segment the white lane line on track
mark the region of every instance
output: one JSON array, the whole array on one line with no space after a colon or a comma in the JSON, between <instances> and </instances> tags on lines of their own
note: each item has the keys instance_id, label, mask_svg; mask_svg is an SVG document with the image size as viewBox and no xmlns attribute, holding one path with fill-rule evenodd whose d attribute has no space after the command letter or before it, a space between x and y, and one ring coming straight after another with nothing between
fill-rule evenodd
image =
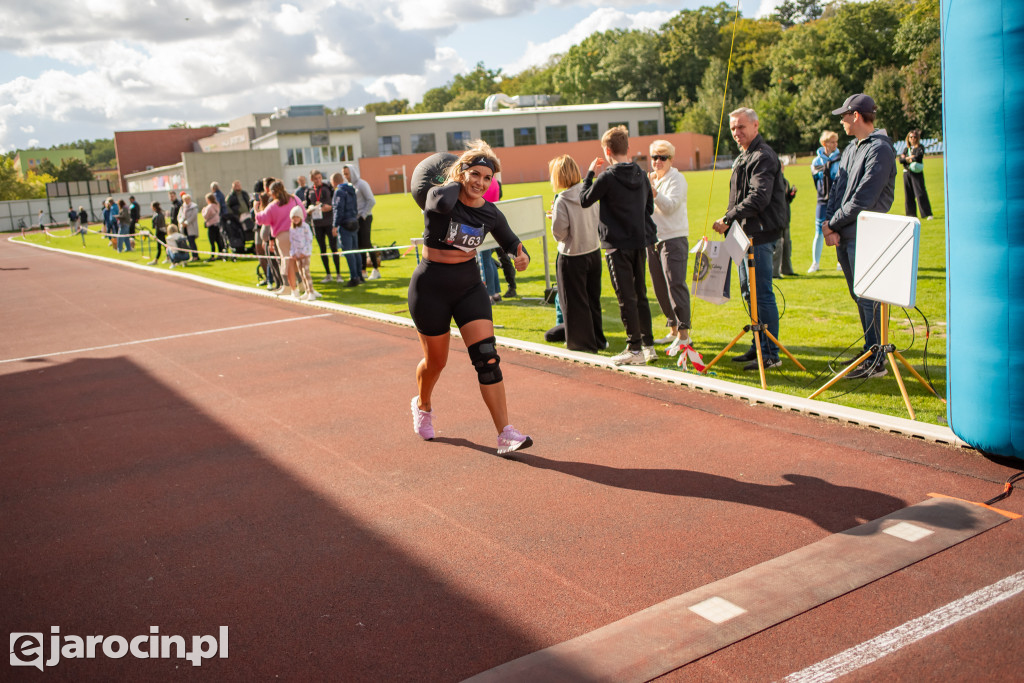
<instances>
[{"instance_id":1,"label":"white lane line on track","mask_svg":"<svg viewBox=\"0 0 1024 683\"><path fill-rule=\"evenodd\" d=\"M85 348L34 355L18 358L0 360L0 364L31 360L64 355L70 355L162 341L248 329L263 326L302 321L319 318L330 317L331 313L321 314L241 325L153 338Z\"/></svg>"},{"instance_id":2,"label":"white lane line on track","mask_svg":"<svg viewBox=\"0 0 1024 683\"><path fill-rule=\"evenodd\" d=\"M1024 570L895 628L881 635L798 672L792 674L783 679L783 683L826 683L856 670L911 644L1024 591Z\"/></svg>"}]
</instances>

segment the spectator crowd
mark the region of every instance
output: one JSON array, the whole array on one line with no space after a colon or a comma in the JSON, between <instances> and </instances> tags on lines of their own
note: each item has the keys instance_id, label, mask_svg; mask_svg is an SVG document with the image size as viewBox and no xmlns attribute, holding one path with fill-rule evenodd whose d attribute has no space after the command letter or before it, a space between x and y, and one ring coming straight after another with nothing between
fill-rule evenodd
<instances>
[{"instance_id":1,"label":"spectator crowd","mask_svg":"<svg viewBox=\"0 0 1024 683\"><path fill-rule=\"evenodd\" d=\"M556 245L555 325L544 335L549 342L564 342L570 350L596 353L607 348L601 305L602 278L606 267L628 342L611 360L618 365L642 365L658 359L658 345L671 357L694 347L691 331L691 295L687 274L691 251L685 175L673 165L676 150L668 140L654 140L644 154L630 148L627 128L618 125L603 133L599 152L583 173L573 158L562 154L549 161L550 181L555 194L548 216ZM314 287L310 267L315 242L324 274L318 283L357 287L380 277L381 257L372 240L374 194L354 165L325 179L319 169L299 178L290 192L281 179L261 178L246 192L240 180L234 180L226 196L215 181L199 203L188 193L169 192L167 205L152 202L152 234L156 239L156 255L149 265L165 263L174 268L192 262L231 259L250 251L258 261L258 284L279 295L311 300L322 296ZM866 352L879 343L878 305L854 294L857 215L866 210L887 213L893 201L897 160L903 167L906 215L933 218L923 174L924 151L918 130L907 134L905 150L897 156L891 138L873 125L877 109L871 96L856 93L833 112L852 141L842 150L837 133L824 130L809 170L816 195L809 275L820 271L825 247L833 247L860 317ZM757 111L744 107L729 113L729 129L740 150L732 169L728 201L712 229L727 236L738 228L749 241L753 264L751 283L746 263L736 264L742 295L748 302L754 290L758 316L767 334L759 335L761 364L767 369L780 367L780 323L773 279L797 276L791 264L790 206L797 190L784 176L781 160L760 135ZM108 198L103 204L103 235L118 252L134 251L141 208L133 195L127 201ZM479 253L482 277L492 303L502 301L497 273L500 262L507 283L506 298L517 296L512 255L498 249ZM81 207L68 213L73 235L86 236L89 214ZM849 377L878 377L887 371L874 355ZM656 336L647 288L649 281L667 330ZM748 370L759 369L757 349L753 344L734 359ZM502 192L497 172L484 200L497 202ZM205 227L209 250L200 252L200 216Z\"/></svg>"}]
</instances>

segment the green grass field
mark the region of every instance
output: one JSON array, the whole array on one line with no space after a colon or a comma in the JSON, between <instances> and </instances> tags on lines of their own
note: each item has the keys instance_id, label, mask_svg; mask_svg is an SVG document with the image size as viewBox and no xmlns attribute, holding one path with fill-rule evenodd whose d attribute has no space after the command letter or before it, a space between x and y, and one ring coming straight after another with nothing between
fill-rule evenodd
<instances>
[{"instance_id":1,"label":"green grass field","mask_svg":"<svg viewBox=\"0 0 1024 683\"><path fill-rule=\"evenodd\" d=\"M859 354L861 332L855 304L850 299L842 273L836 270L835 248L826 247L819 273L808 275L814 226L815 192L807 164L787 167L785 176L799 189L792 206L793 267L801 275L774 281L781 314L780 340L809 370L805 374L785 358L781 369L768 372L768 389L806 397L829 379L827 363ZM927 350L927 372L940 396L945 396L946 362L946 278L943 168L942 158L927 158L925 165L926 181L935 215L934 220L923 221L916 303L931 324ZM408 317L406 293L416 259L412 254L383 263L382 279L349 290L338 284L317 285L327 300ZM692 337L708 363L749 321L739 298L737 279L732 277L732 302L718 306L694 299ZM686 172L691 246L704 234L717 239L708 222L723 213L727 207L729 171ZM818 398L835 403L899 417L908 417L892 372L886 378L842 382ZM409 195L380 195L374 213L374 243L408 245L410 238L422 234L422 215ZM554 306L514 299L494 306L494 319L499 335L543 344L543 332L554 324ZM890 339L924 375L925 325L917 311L892 310ZM239 285L256 286L255 264L249 261L190 264L187 272ZM945 406L904 371L908 392L919 420L935 424L946 424ZM616 301L606 274L602 295L606 335L611 345L604 355L614 355L626 345ZM49 245L144 264L152 258L141 252L119 255L97 236L89 236L86 247L77 239L52 239ZM517 279L520 297L542 297L545 286L544 271L539 261L543 252L539 239L526 243L535 263ZM757 372L744 372L739 365L723 359L708 373L718 379L759 387ZM547 207L554 195L546 182L505 186L505 199L541 194ZM665 320L649 287L656 337L663 336ZM903 214L902 176L898 176L892 214ZM317 253L312 260L314 282L324 275ZM675 360L661 355L656 365L675 368ZM554 244L549 239L549 257L553 278ZM737 352L745 351L749 336L736 345ZM43 235L30 235L27 239L43 243ZM199 238L200 248L208 248L205 237Z\"/></svg>"}]
</instances>

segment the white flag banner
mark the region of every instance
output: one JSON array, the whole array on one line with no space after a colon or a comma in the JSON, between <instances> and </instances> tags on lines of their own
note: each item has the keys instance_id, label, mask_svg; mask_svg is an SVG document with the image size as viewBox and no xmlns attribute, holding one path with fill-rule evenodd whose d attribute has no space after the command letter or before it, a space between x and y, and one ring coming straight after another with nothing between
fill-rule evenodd
<instances>
[{"instance_id":1,"label":"white flag banner","mask_svg":"<svg viewBox=\"0 0 1024 683\"><path fill-rule=\"evenodd\" d=\"M737 263L743 263L746 257L746 253L751 243L737 221L734 220L725 241L725 249L729 256Z\"/></svg>"}]
</instances>

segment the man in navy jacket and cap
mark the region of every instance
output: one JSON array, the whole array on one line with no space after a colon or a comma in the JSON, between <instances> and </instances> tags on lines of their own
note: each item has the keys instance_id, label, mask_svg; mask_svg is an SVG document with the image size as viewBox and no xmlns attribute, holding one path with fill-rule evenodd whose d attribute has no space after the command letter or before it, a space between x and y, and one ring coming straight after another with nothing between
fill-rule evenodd
<instances>
[{"instance_id":1,"label":"man in navy jacket and cap","mask_svg":"<svg viewBox=\"0 0 1024 683\"><path fill-rule=\"evenodd\" d=\"M896 172L896 161L893 143L884 130L875 130L874 123L877 109L874 100L866 94L855 94L846 99L843 105L831 113L840 117L845 131L856 139L843 151L837 176L830 190L822 227L826 245L837 247L837 258L846 278L850 295L857 304L864 336L864 351L880 345L880 304L857 296L854 292L854 278L858 214L863 211L886 213L893 204ZM847 376L848 380L883 376L887 373L883 360L885 355L877 351Z\"/></svg>"}]
</instances>

